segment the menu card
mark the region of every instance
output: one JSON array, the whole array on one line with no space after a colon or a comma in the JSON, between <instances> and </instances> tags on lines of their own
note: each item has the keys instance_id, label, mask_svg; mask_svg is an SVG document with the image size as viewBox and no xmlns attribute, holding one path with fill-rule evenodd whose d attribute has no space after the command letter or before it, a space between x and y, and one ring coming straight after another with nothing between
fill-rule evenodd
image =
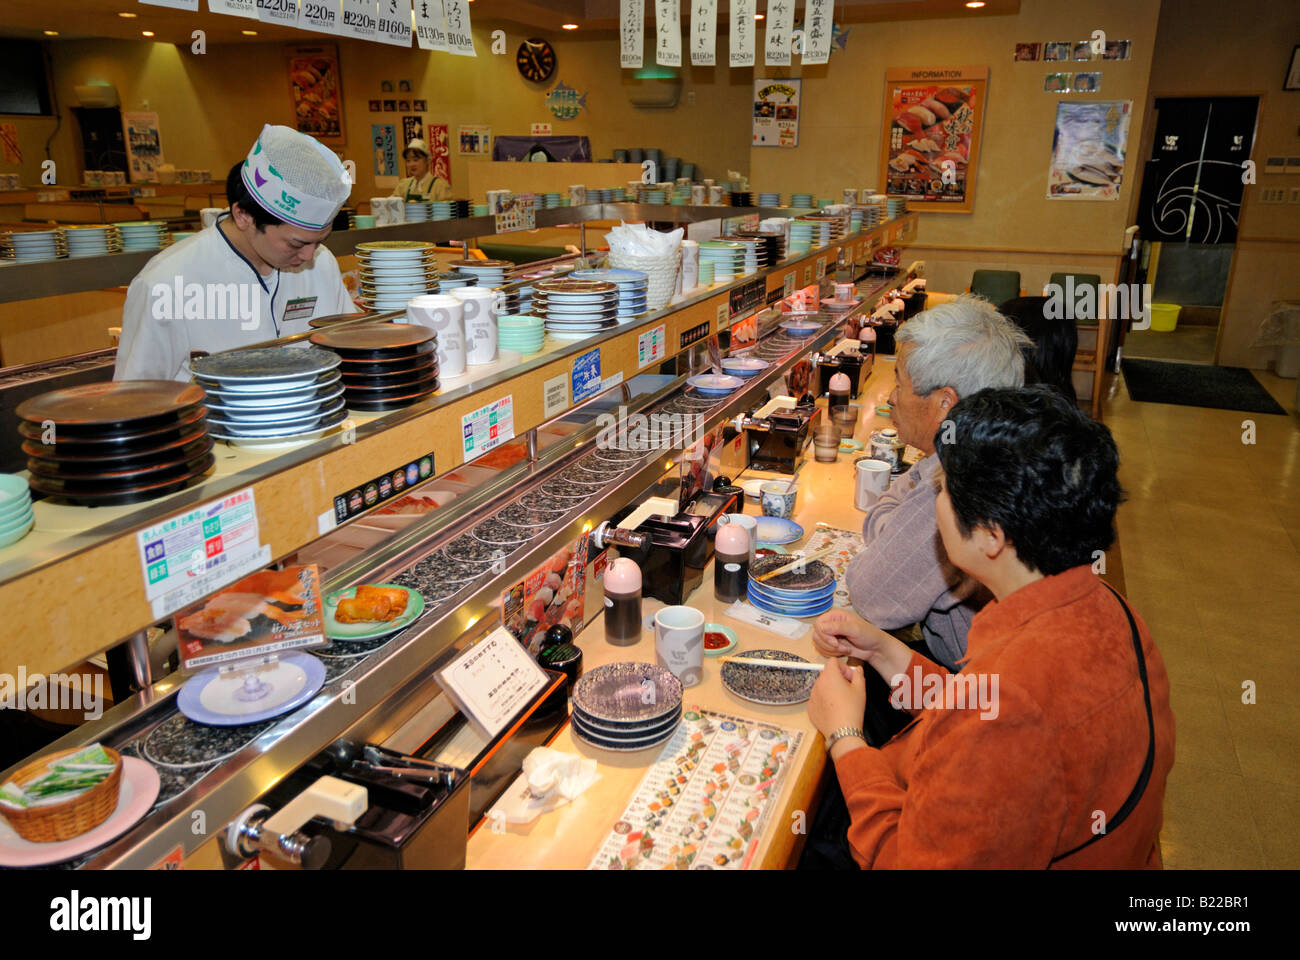
<instances>
[{"instance_id":1,"label":"menu card","mask_svg":"<svg viewBox=\"0 0 1300 960\"><path fill-rule=\"evenodd\" d=\"M506 726L547 684L547 676L542 670L507 631L499 627L477 644L467 650L437 675L438 682L477 732L490 739L498 735Z\"/></svg>"}]
</instances>

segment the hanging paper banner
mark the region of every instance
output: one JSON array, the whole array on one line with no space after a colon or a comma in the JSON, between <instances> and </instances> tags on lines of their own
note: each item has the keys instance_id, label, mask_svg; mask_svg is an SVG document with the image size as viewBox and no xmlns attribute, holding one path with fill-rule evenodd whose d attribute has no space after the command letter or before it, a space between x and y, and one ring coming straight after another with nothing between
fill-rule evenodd
<instances>
[{"instance_id":1,"label":"hanging paper banner","mask_svg":"<svg viewBox=\"0 0 1300 960\"><path fill-rule=\"evenodd\" d=\"M302 0L299 15L298 28L331 34L336 34L340 32L340 9L338 3L333 0Z\"/></svg>"},{"instance_id":2,"label":"hanging paper banner","mask_svg":"<svg viewBox=\"0 0 1300 960\"><path fill-rule=\"evenodd\" d=\"M449 52L445 29L443 0L415 0L414 6L417 29L417 40L420 49Z\"/></svg>"},{"instance_id":3,"label":"hanging paper banner","mask_svg":"<svg viewBox=\"0 0 1300 960\"><path fill-rule=\"evenodd\" d=\"M620 56L621 68L640 69L643 64L644 22L644 0L620 0Z\"/></svg>"},{"instance_id":4,"label":"hanging paper banner","mask_svg":"<svg viewBox=\"0 0 1300 960\"><path fill-rule=\"evenodd\" d=\"M656 46L656 64L661 66L680 67L682 63L681 48L680 0L655 0L657 42Z\"/></svg>"},{"instance_id":5,"label":"hanging paper banner","mask_svg":"<svg viewBox=\"0 0 1300 960\"><path fill-rule=\"evenodd\" d=\"M458 55L474 57L476 53L473 41L468 0L444 0L444 24L449 52Z\"/></svg>"},{"instance_id":6,"label":"hanging paper banner","mask_svg":"<svg viewBox=\"0 0 1300 960\"><path fill-rule=\"evenodd\" d=\"M379 12L378 39L382 42L396 46L411 47L411 27L412 17L411 0L379 0Z\"/></svg>"},{"instance_id":7,"label":"hanging paper banner","mask_svg":"<svg viewBox=\"0 0 1300 960\"><path fill-rule=\"evenodd\" d=\"M139 0L143 4L197 12L198 10L198 0Z\"/></svg>"},{"instance_id":8,"label":"hanging paper banner","mask_svg":"<svg viewBox=\"0 0 1300 960\"><path fill-rule=\"evenodd\" d=\"M363 40L378 40L378 25L377 6L375 0L341 0L342 12L340 34Z\"/></svg>"},{"instance_id":9,"label":"hanging paper banner","mask_svg":"<svg viewBox=\"0 0 1300 960\"><path fill-rule=\"evenodd\" d=\"M209 12L251 19L258 19L256 0L208 0Z\"/></svg>"},{"instance_id":10,"label":"hanging paper banner","mask_svg":"<svg viewBox=\"0 0 1300 960\"><path fill-rule=\"evenodd\" d=\"M755 62L755 38L754 19L756 0L732 0L729 57L729 65L734 68L739 67L752 67Z\"/></svg>"},{"instance_id":11,"label":"hanging paper banner","mask_svg":"<svg viewBox=\"0 0 1300 960\"><path fill-rule=\"evenodd\" d=\"M768 0L765 24L765 66L783 66L791 64L791 45L794 11L796 0Z\"/></svg>"},{"instance_id":12,"label":"hanging paper banner","mask_svg":"<svg viewBox=\"0 0 1300 960\"><path fill-rule=\"evenodd\" d=\"M435 178L440 178L451 185L450 146L450 140L448 126L444 124L430 124L425 127L426 142L430 149L431 163L430 168Z\"/></svg>"},{"instance_id":13,"label":"hanging paper banner","mask_svg":"<svg viewBox=\"0 0 1300 960\"><path fill-rule=\"evenodd\" d=\"M802 58L802 64L823 64L828 62L833 34L833 0L805 0L805 27L804 50Z\"/></svg>"},{"instance_id":14,"label":"hanging paper banner","mask_svg":"<svg viewBox=\"0 0 1300 960\"><path fill-rule=\"evenodd\" d=\"M298 0L257 0L257 8L258 18L261 22L294 27L298 26Z\"/></svg>"},{"instance_id":15,"label":"hanging paper banner","mask_svg":"<svg viewBox=\"0 0 1300 960\"><path fill-rule=\"evenodd\" d=\"M717 0L696 0L692 3L690 51L692 66L715 66L716 33L717 25Z\"/></svg>"}]
</instances>

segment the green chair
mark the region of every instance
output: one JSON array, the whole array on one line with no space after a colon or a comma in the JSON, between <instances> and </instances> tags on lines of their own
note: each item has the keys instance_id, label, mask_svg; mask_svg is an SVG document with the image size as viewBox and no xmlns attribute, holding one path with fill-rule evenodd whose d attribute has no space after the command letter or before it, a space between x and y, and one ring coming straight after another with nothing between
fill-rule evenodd
<instances>
[{"instance_id":1,"label":"green chair","mask_svg":"<svg viewBox=\"0 0 1300 960\"><path fill-rule=\"evenodd\" d=\"M1059 290L1061 297L1072 296L1071 306L1078 304L1080 299L1079 291L1087 286L1093 289L1092 303L1095 312L1092 317L1079 316L1077 311L1072 311L1075 315L1076 324L1092 325L1096 324L1102 306L1099 300L1100 294L1101 276L1094 274L1082 274L1061 272L1051 274L1048 286ZM1043 295L1050 296L1052 291L1048 290Z\"/></svg>"},{"instance_id":2,"label":"green chair","mask_svg":"<svg viewBox=\"0 0 1300 960\"><path fill-rule=\"evenodd\" d=\"M1021 295L1021 277L1019 271L977 269L973 272L970 288L971 293L982 297L995 305L999 304Z\"/></svg>"}]
</instances>

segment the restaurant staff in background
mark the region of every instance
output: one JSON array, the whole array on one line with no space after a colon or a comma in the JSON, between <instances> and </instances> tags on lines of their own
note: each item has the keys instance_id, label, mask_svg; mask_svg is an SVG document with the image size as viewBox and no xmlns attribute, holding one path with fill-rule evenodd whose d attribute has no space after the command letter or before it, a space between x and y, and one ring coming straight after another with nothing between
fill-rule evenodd
<instances>
[{"instance_id":1,"label":"restaurant staff in background","mask_svg":"<svg viewBox=\"0 0 1300 960\"><path fill-rule=\"evenodd\" d=\"M127 296L114 375L115 380L163 379L190 380L189 360L192 352L213 353L306 331L311 318L357 312L332 253L321 244L331 231L334 218L351 191L350 180L339 158L316 140L287 127L266 125L244 161L231 169L226 188L231 211L212 226L178 242L153 257L131 283Z\"/></svg>"},{"instance_id":2,"label":"restaurant staff in background","mask_svg":"<svg viewBox=\"0 0 1300 960\"><path fill-rule=\"evenodd\" d=\"M399 181L391 196L401 197L407 201L430 200L446 200L451 198L451 187L448 181L434 175L431 169L430 153L425 141L419 138L410 140L403 153L403 159L406 165L407 176Z\"/></svg>"}]
</instances>

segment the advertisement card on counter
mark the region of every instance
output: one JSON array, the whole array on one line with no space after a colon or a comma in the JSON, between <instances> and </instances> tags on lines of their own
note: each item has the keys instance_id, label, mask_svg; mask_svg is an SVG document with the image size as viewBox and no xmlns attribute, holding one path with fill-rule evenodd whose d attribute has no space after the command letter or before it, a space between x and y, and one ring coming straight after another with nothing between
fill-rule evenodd
<instances>
[{"instance_id":1,"label":"advertisement card on counter","mask_svg":"<svg viewBox=\"0 0 1300 960\"><path fill-rule=\"evenodd\" d=\"M502 619L505 629L531 654L536 656L548 630L558 624L569 627L575 637L581 630L585 621L586 570L590 540L584 535L559 550L522 580L502 593Z\"/></svg>"},{"instance_id":2,"label":"advertisement card on counter","mask_svg":"<svg viewBox=\"0 0 1300 960\"><path fill-rule=\"evenodd\" d=\"M205 666L242 661L325 643L318 569L315 565L286 567L282 570L262 570L242 578L201 603L177 615L176 626L181 669L190 672Z\"/></svg>"},{"instance_id":3,"label":"advertisement card on counter","mask_svg":"<svg viewBox=\"0 0 1300 960\"><path fill-rule=\"evenodd\" d=\"M571 371L572 387L572 399L575 404L594 396L600 392L602 388L600 349L596 348L575 358Z\"/></svg>"},{"instance_id":4,"label":"advertisement card on counter","mask_svg":"<svg viewBox=\"0 0 1300 960\"><path fill-rule=\"evenodd\" d=\"M666 325L660 325L650 330L638 335L638 370L652 363L663 360L666 354Z\"/></svg>"},{"instance_id":5,"label":"advertisement card on counter","mask_svg":"<svg viewBox=\"0 0 1300 960\"><path fill-rule=\"evenodd\" d=\"M546 674L505 629L497 628L483 640L467 650L437 675L438 682L476 731L489 740L498 735L506 726L548 683Z\"/></svg>"},{"instance_id":6,"label":"advertisement card on counter","mask_svg":"<svg viewBox=\"0 0 1300 960\"><path fill-rule=\"evenodd\" d=\"M467 462L513 438L513 395L509 395L462 416L462 434L464 445L464 460Z\"/></svg>"}]
</instances>

